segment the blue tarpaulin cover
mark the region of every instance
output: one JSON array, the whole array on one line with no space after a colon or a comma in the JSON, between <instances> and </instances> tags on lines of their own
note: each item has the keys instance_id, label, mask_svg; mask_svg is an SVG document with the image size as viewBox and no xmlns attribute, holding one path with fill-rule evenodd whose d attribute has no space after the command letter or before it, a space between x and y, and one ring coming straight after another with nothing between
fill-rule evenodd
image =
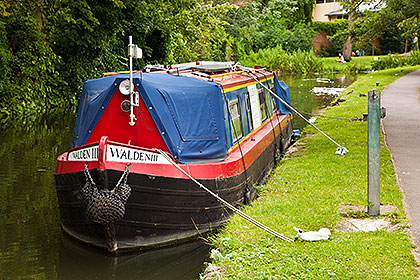
<instances>
[{"instance_id":1,"label":"blue tarpaulin cover","mask_svg":"<svg viewBox=\"0 0 420 280\"><path fill-rule=\"evenodd\" d=\"M278 81L277 77L275 76L274 80L275 86L275 91L278 96L289 105L291 105L290 95L288 86L282 81ZM278 102L280 115L281 114L292 114L292 111L285 105L281 102Z\"/></svg>"},{"instance_id":2,"label":"blue tarpaulin cover","mask_svg":"<svg viewBox=\"0 0 420 280\"><path fill-rule=\"evenodd\" d=\"M223 159L226 155L228 149L227 144L224 117L224 99L218 84L187 77L160 73L144 73L135 75L133 81L158 128L169 150L174 158L182 162L188 162L219 159ZM85 144L101 116L103 111L102 107L106 108L120 82L129 78L128 74L120 74L87 81L83 87L73 138L73 148Z\"/></svg>"},{"instance_id":3,"label":"blue tarpaulin cover","mask_svg":"<svg viewBox=\"0 0 420 280\"><path fill-rule=\"evenodd\" d=\"M172 75L161 73L135 73L133 82L147 107L170 152L175 159L185 163L198 161L222 159L227 155L228 145L225 123L224 107L226 104L220 87L216 82L205 81L183 76ZM118 74L97 79L89 80L84 83L74 131L72 147L77 147L85 144L112 97L121 81L129 78L129 74ZM286 85L275 78L275 88L280 97L290 104L290 95ZM284 105L280 104L280 113L285 114L292 113Z\"/></svg>"}]
</instances>

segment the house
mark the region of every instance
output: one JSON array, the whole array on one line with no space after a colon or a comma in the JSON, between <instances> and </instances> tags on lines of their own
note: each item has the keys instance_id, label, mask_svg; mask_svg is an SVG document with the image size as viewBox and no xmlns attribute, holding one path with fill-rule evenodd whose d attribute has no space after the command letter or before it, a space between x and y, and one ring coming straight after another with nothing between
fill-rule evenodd
<instances>
[{"instance_id":1,"label":"house","mask_svg":"<svg viewBox=\"0 0 420 280\"><path fill-rule=\"evenodd\" d=\"M339 19L347 19L348 17L347 11L344 9L340 3L340 0L316 0L316 5L313 12L313 21L333 21ZM367 2L363 2L359 5L357 9L359 12L370 11L378 11L385 7L385 3L381 1L371 1Z\"/></svg>"},{"instance_id":2,"label":"house","mask_svg":"<svg viewBox=\"0 0 420 280\"><path fill-rule=\"evenodd\" d=\"M338 19L338 14L337 16L329 17L328 14L333 13L331 12L342 10L342 7L339 0L316 0L316 5L313 11L313 20L316 21L331 21L337 19ZM340 15L342 19L344 15Z\"/></svg>"}]
</instances>

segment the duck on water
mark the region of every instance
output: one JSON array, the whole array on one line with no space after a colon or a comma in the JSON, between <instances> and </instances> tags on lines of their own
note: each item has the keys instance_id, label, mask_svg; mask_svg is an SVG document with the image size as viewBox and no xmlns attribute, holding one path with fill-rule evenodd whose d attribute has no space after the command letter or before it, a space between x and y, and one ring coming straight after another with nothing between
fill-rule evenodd
<instances>
[{"instance_id":1,"label":"duck on water","mask_svg":"<svg viewBox=\"0 0 420 280\"><path fill-rule=\"evenodd\" d=\"M129 73L106 73L100 78L86 81L83 87L76 121L71 149L58 157L55 173L56 186L62 226L65 232L81 241L113 251L120 250L159 247L183 241L222 226L232 213L211 195L199 187L175 165L232 205L248 204L255 196L254 185L262 181L276 159L291 143L293 116L291 110L268 92L268 88L290 105L289 88L269 70L239 67L234 62L208 62L202 61L162 67L146 67L141 71L132 71L131 62ZM130 42L129 47L130 61L142 52Z\"/></svg>"}]
</instances>

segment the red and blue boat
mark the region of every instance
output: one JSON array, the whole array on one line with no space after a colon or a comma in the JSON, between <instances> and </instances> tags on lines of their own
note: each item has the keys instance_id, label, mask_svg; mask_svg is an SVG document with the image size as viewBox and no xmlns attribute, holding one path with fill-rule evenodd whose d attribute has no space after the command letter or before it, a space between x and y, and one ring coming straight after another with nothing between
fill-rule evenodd
<instances>
[{"instance_id":1,"label":"red and blue boat","mask_svg":"<svg viewBox=\"0 0 420 280\"><path fill-rule=\"evenodd\" d=\"M261 182L291 142L293 117L289 109L269 93L269 88L290 105L289 89L273 72L263 69L237 68L234 63L208 62L195 62L167 67L147 67L141 71L133 73L112 73L84 82L76 121L71 149L58 157L55 176L62 228L70 235L81 241L113 251L126 249L159 247L189 239L224 225L232 213L172 164L162 153L171 159L179 167L209 189L231 204L237 206L251 201L255 196L255 185Z\"/></svg>"}]
</instances>

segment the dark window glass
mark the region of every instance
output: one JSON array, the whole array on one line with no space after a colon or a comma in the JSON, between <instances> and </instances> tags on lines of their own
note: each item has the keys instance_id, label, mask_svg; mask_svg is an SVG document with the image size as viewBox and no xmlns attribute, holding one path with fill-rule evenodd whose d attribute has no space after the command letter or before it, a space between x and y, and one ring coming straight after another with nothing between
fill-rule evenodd
<instances>
[{"instance_id":1,"label":"dark window glass","mask_svg":"<svg viewBox=\"0 0 420 280\"><path fill-rule=\"evenodd\" d=\"M252 120L252 116L250 100L249 93L247 93L246 96L247 109L247 113L249 124L250 130L251 132L254 128L253 122Z\"/></svg>"},{"instance_id":2,"label":"dark window glass","mask_svg":"<svg viewBox=\"0 0 420 280\"><path fill-rule=\"evenodd\" d=\"M278 107L277 109L277 100L274 96L270 94L272 103L272 106L273 112L277 111ZM275 91L275 87L273 83L270 86L270 90L275 93L276 93Z\"/></svg>"},{"instance_id":3,"label":"dark window glass","mask_svg":"<svg viewBox=\"0 0 420 280\"><path fill-rule=\"evenodd\" d=\"M229 102L229 108L231 119L231 131L233 142L234 142L240 139L243 135L242 121L239 100L238 98L235 99Z\"/></svg>"},{"instance_id":4,"label":"dark window glass","mask_svg":"<svg viewBox=\"0 0 420 280\"><path fill-rule=\"evenodd\" d=\"M261 118L262 122L267 119L268 115L266 102L266 98L263 87L262 89L261 87L260 89L258 89L259 100L260 106Z\"/></svg>"}]
</instances>

